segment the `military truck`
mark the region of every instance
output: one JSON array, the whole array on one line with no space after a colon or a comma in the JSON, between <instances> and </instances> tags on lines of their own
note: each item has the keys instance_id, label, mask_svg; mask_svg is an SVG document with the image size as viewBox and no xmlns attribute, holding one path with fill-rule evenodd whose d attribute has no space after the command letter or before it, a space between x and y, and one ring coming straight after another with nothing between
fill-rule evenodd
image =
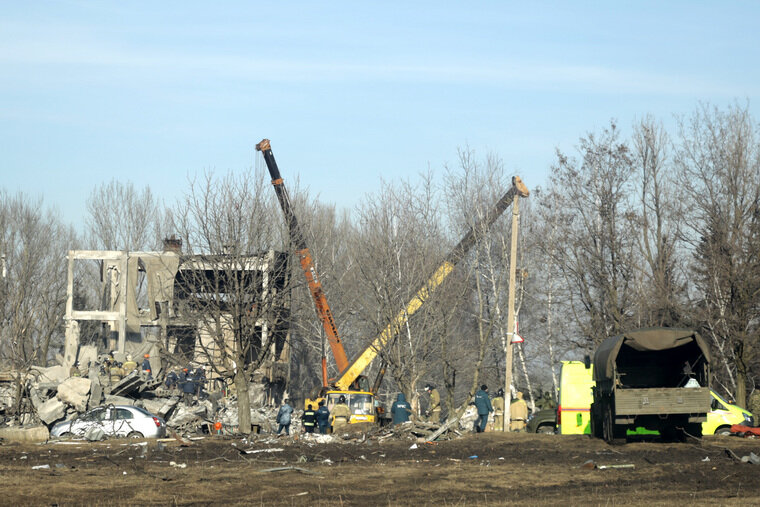
<instances>
[{"instance_id":1,"label":"military truck","mask_svg":"<svg viewBox=\"0 0 760 507\"><path fill-rule=\"evenodd\" d=\"M608 338L597 348L594 357L594 373L593 402L591 406L591 433L611 443L625 438L627 430L639 427L658 431L667 440L684 440L688 435L702 437L702 425L711 409L710 381L710 354L708 346L694 330L667 328L647 328L628 332Z\"/></svg>"}]
</instances>

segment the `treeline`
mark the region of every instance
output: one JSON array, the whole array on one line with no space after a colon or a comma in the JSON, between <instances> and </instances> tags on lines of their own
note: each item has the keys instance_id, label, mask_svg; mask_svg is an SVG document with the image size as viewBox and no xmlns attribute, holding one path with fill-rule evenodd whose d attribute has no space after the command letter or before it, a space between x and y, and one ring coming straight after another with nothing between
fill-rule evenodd
<instances>
[{"instance_id":1,"label":"treeline","mask_svg":"<svg viewBox=\"0 0 760 507\"><path fill-rule=\"evenodd\" d=\"M563 359L579 359L607 336L632 328L659 325L697 328L713 347L715 386L742 404L759 379L758 308L760 289L760 136L746 105L723 109L701 106L669 133L657 119L648 117L634 125L626 137L616 124L581 137L574 153L558 152L547 182L532 181L530 173L519 174L533 193L520 201L517 297L520 331L527 341L516 347L514 384L531 398L556 386L557 363ZM8 365L40 364L53 357L62 343L66 276L65 254L69 248L159 250L162 239L174 233L183 239L185 254L249 253L270 248L289 251L287 231L261 160L254 169L223 174L205 173L191 182L182 200L164 204L151 190L116 181L94 188L88 200L88 229L77 234L39 202L24 195L0 194L0 254L4 255L1 303L0 358ZM464 149L456 162L410 181L386 182L354 210L341 212L316 200L295 184L299 167L282 169L350 359L356 356L408 302L465 232L482 218L510 186L512 174L497 156L480 157ZM388 368L381 393L405 392L416 408L420 402L420 389L427 383L437 384L449 411L462 404L482 382L495 389L505 384L504 344L513 324L506 322L510 230L508 212L487 231L478 231L475 248L380 355ZM292 262L291 396L301 397L320 382L320 359L325 343L298 263ZM95 300L97 294L82 294L78 298Z\"/></svg>"}]
</instances>

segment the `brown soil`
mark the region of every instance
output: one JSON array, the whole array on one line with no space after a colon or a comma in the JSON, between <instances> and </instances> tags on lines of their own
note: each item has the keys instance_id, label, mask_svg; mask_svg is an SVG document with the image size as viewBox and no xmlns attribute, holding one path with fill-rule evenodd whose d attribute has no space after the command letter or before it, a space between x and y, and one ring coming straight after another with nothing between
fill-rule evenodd
<instances>
[{"instance_id":1,"label":"brown soil","mask_svg":"<svg viewBox=\"0 0 760 507\"><path fill-rule=\"evenodd\" d=\"M153 440L141 447L132 440L115 440L99 443L51 443L40 445L0 445L0 496L3 505L138 504L218 505L222 504L273 505L377 505L628 504L760 504L760 466L737 462L730 453L740 457L753 452L760 455L760 441L733 437L707 437L696 443L641 442L615 446L588 437L485 433L410 449L411 441L317 444L298 440L265 438L251 443L238 439L210 437L182 447L177 441L162 446ZM634 469L588 469L581 466L590 459L597 465L634 464ZM244 453L240 451L282 447L280 452ZM50 465L50 469L32 470L37 465ZM297 467L279 471L264 471L281 467ZM169 465L173 461L187 468Z\"/></svg>"}]
</instances>

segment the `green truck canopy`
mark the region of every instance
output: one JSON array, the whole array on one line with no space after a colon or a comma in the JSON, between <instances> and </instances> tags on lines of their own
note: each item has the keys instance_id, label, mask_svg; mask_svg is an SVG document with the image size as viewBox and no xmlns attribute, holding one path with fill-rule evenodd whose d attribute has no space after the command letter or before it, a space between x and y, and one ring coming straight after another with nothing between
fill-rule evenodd
<instances>
[{"instance_id":1,"label":"green truck canopy","mask_svg":"<svg viewBox=\"0 0 760 507\"><path fill-rule=\"evenodd\" d=\"M687 348L696 351L699 357L693 357L694 353L683 356L691 363L704 362L709 364L711 359L709 348L697 332L689 329L671 328L643 328L607 338L598 348L594 356L594 377L595 381L611 380L615 372L615 366L621 349L624 345L638 352L649 352L664 351L681 347L693 345Z\"/></svg>"}]
</instances>

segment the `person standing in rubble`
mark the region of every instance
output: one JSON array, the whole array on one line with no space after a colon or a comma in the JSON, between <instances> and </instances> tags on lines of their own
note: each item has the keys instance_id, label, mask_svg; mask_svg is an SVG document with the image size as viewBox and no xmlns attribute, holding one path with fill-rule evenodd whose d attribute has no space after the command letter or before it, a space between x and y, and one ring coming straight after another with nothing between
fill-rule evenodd
<instances>
[{"instance_id":1,"label":"person standing in rubble","mask_svg":"<svg viewBox=\"0 0 760 507\"><path fill-rule=\"evenodd\" d=\"M499 389L496 397L492 401L492 406L494 410L494 431L503 431L504 421L504 416L505 404L504 393L503 389Z\"/></svg>"},{"instance_id":2,"label":"person standing in rubble","mask_svg":"<svg viewBox=\"0 0 760 507\"><path fill-rule=\"evenodd\" d=\"M528 411L527 404L523 398L523 393L518 391L517 394L517 398L510 404L510 431L521 432L525 432L526 423L528 416Z\"/></svg>"},{"instance_id":3,"label":"person standing in rubble","mask_svg":"<svg viewBox=\"0 0 760 507\"><path fill-rule=\"evenodd\" d=\"M330 424L330 413L325 404L324 400L320 400L318 406L316 413L317 424L319 429L320 434L327 434L327 431Z\"/></svg>"},{"instance_id":4,"label":"person standing in rubble","mask_svg":"<svg viewBox=\"0 0 760 507\"><path fill-rule=\"evenodd\" d=\"M196 389L196 385L194 380L194 376L190 372L188 368L184 368L182 373L184 377L184 381L181 383L181 387L183 394L183 400L187 405L191 405L193 401L193 397L195 393Z\"/></svg>"},{"instance_id":5,"label":"person standing in rubble","mask_svg":"<svg viewBox=\"0 0 760 507\"><path fill-rule=\"evenodd\" d=\"M133 371L137 369L137 364L133 359L131 355L127 355L127 359L125 363L123 364L124 374L126 376L133 372Z\"/></svg>"},{"instance_id":6,"label":"person standing in rubble","mask_svg":"<svg viewBox=\"0 0 760 507\"><path fill-rule=\"evenodd\" d=\"M493 408L488 393L488 389L487 385L483 384L480 389L476 392L474 402L477 409L478 418L475 425L475 429L477 433L484 432L488 421L488 417L491 412L493 412Z\"/></svg>"},{"instance_id":7,"label":"person standing in rubble","mask_svg":"<svg viewBox=\"0 0 760 507\"><path fill-rule=\"evenodd\" d=\"M204 388L206 381L206 374L204 368L199 366L194 372L194 380L196 384L196 395L200 401L204 396Z\"/></svg>"},{"instance_id":8,"label":"person standing in rubble","mask_svg":"<svg viewBox=\"0 0 760 507\"><path fill-rule=\"evenodd\" d=\"M173 389L177 387L179 378L178 374L172 368L166 376L164 384L167 389Z\"/></svg>"},{"instance_id":9,"label":"person standing in rubble","mask_svg":"<svg viewBox=\"0 0 760 507\"><path fill-rule=\"evenodd\" d=\"M109 370L109 378L111 385L117 384L119 382L123 379L124 373L121 363L113 361Z\"/></svg>"},{"instance_id":10,"label":"person standing in rubble","mask_svg":"<svg viewBox=\"0 0 760 507\"><path fill-rule=\"evenodd\" d=\"M142 371L146 372L147 374L148 379L152 379L152 374L151 365L149 360L150 356L147 352L145 355L144 353L144 359L141 366Z\"/></svg>"},{"instance_id":11,"label":"person standing in rubble","mask_svg":"<svg viewBox=\"0 0 760 507\"><path fill-rule=\"evenodd\" d=\"M309 404L303 414L302 419L302 425L305 433L314 433L315 426L317 417L316 413L313 409L313 405Z\"/></svg>"},{"instance_id":12,"label":"person standing in rubble","mask_svg":"<svg viewBox=\"0 0 760 507\"><path fill-rule=\"evenodd\" d=\"M279 435L284 428L285 434L289 436L289 429L291 422L291 415L293 411L293 407L290 406L286 397L282 402L282 404L277 414L276 421L278 425L277 435Z\"/></svg>"},{"instance_id":13,"label":"person standing in rubble","mask_svg":"<svg viewBox=\"0 0 760 507\"><path fill-rule=\"evenodd\" d=\"M437 389L432 384L428 384L425 388L430 397L429 402L428 421L436 424L440 423L441 406L440 395Z\"/></svg>"},{"instance_id":14,"label":"person standing in rubble","mask_svg":"<svg viewBox=\"0 0 760 507\"><path fill-rule=\"evenodd\" d=\"M333 433L337 433L345 428L349 424L351 412L346 402L346 399L344 395L340 395L338 402L333 408L332 413L332 421Z\"/></svg>"},{"instance_id":15,"label":"person standing in rubble","mask_svg":"<svg viewBox=\"0 0 760 507\"><path fill-rule=\"evenodd\" d=\"M393 404L391 408L392 418L393 416L392 423L394 425L409 421L409 416L411 413L411 406L406 400L404 393L400 393L397 395L397 399Z\"/></svg>"}]
</instances>

